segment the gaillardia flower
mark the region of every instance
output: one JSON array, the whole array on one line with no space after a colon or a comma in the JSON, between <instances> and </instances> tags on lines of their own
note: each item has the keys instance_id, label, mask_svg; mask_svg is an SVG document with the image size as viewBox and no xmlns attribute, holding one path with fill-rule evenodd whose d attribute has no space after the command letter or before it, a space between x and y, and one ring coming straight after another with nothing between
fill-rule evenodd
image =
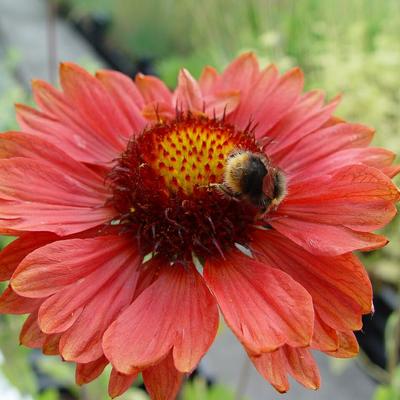
<instances>
[{"instance_id":1,"label":"gaillardia flower","mask_svg":"<svg viewBox=\"0 0 400 400\"><path fill-rule=\"evenodd\" d=\"M37 109L18 104L17 111L21 132L7 132L0 136L0 232L19 237L0 254L1 279L11 281L0 299L2 313L29 314L19 337L22 344L76 363L76 383L84 384L98 377L109 362L112 366L108 392L113 398L124 392L141 372L151 399L174 399L183 378L195 368L216 337L220 310L227 324L244 347L255 367L279 392L287 391L289 374L308 388L319 388L320 378L310 350L318 350L335 357L352 357L359 351L353 332L362 328L361 316L372 311L372 291L368 276L353 251L375 249L386 245L387 239L371 232L384 226L394 217L399 193L391 179L400 169L392 164L395 155L381 148L368 147L374 133L369 128L332 117L339 99L326 103L320 90L302 94L303 74L296 68L281 76L273 65L260 71L255 55L243 54L220 74L207 66L197 82L184 68L179 74L177 88L173 93L158 78L139 74L133 81L118 72L100 71L94 77L74 64L61 64L61 91L42 81L32 82Z\"/></svg>"}]
</instances>

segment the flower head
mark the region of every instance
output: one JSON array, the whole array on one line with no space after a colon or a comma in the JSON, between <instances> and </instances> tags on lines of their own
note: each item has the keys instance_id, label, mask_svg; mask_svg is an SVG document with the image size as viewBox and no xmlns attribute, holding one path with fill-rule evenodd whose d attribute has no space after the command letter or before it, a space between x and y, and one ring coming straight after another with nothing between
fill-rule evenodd
<instances>
[{"instance_id":1,"label":"flower head","mask_svg":"<svg viewBox=\"0 0 400 400\"><path fill-rule=\"evenodd\" d=\"M93 77L75 64L61 64L61 92L41 80L32 83L38 110L19 104L16 109L22 132L6 132L0 138L0 232L19 237L0 254L0 278L11 282L0 298L0 309L2 313L30 314L21 331L21 343L76 363L76 383L84 384L98 377L109 362L113 365L108 392L114 397L124 392L141 372L152 399L174 399L184 375L192 371L213 342L218 328L218 308L259 372L279 391L289 390L288 374L310 389L319 387L318 369L309 350L315 349L335 357L352 357L359 351L353 332L362 328L361 316L372 310L372 291L368 276L353 251L376 249L386 244L387 239L371 232L384 226L394 217L399 193L391 179L400 169L392 164L395 155L386 150L369 146L373 132L363 125L348 123L332 116L339 99L326 103L321 91L302 93L303 74L296 68L281 76L273 65L261 71L254 54L244 54L229 65L222 74L207 66L197 82L185 69L179 73L177 89L172 93L157 77L139 75L133 81L118 72L100 71Z\"/></svg>"}]
</instances>

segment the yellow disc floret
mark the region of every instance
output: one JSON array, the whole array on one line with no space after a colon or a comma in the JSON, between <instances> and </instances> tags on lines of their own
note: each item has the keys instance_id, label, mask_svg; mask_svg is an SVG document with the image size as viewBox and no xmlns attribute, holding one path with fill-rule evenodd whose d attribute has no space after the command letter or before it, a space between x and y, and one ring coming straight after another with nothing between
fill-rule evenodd
<instances>
[{"instance_id":1,"label":"yellow disc floret","mask_svg":"<svg viewBox=\"0 0 400 400\"><path fill-rule=\"evenodd\" d=\"M189 196L196 187L205 187L213 183L223 182L224 167L229 154L233 151L243 146L243 136L228 125L217 121L199 117L195 118L190 117L177 120L170 124L153 127L143 138L151 148L147 146L148 150L146 160L155 171L164 178L166 187L172 192L182 191Z\"/></svg>"}]
</instances>

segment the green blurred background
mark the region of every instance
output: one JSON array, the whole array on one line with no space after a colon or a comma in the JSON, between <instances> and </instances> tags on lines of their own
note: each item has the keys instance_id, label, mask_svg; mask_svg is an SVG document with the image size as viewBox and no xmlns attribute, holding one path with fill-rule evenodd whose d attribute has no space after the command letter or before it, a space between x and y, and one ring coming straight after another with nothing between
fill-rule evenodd
<instances>
[{"instance_id":1,"label":"green blurred background","mask_svg":"<svg viewBox=\"0 0 400 400\"><path fill-rule=\"evenodd\" d=\"M123 60L128 70L140 66L159 75L171 88L175 87L177 72L183 65L197 77L205 64L211 64L220 70L234 57L244 51L254 50L264 66L272 61L283 71L293 66L300 66L306 74L306 89L322 88L330 99L339 92L345 96L336 114L351 121L364 123L378 129L374 143L378 146L384 146L397 153L400 151L400 0L228 0L149 0L145 1L107 0L54 0L47 4L72 25L92 34L102 47ZM6 378L23 393L29 393L36 399L58 399L60 395L53 388L36 395L37 385L32 369L31 360L50 376L68 388L73 387L73 374L65 364L34 356L29 350L15 350L15 338L21 324L21 318L3 316L0 321L0 345L3 355L0 366ZM396 299L400 286L400 273L399 218L385 232L392 241L386 248L363 257L372 278L376 292L389 289ZM12 48L6 48L0 59L0 131L16 128L12 102L30 102L30 93L14 77L22 56ZM366 360L366 369L381 383L374 395L375 400L400 399L400 373L396 368L397 357L393 358L386 370L377 369ZM218 388L208 392L201 380L186 388L183 399L232 399L229 389ZM387 325L385 346L389 359L398 346L399 317L394 310ZM83 390L73 388L71 393L83 399L103 399L107 382L104 376L100 381ZM146 395L132 392L123 398L140 399ZM11 84L3 82L7 76L11 77ZM96 64L88 61L88 68Z\"/></svg>"}]
</instances>

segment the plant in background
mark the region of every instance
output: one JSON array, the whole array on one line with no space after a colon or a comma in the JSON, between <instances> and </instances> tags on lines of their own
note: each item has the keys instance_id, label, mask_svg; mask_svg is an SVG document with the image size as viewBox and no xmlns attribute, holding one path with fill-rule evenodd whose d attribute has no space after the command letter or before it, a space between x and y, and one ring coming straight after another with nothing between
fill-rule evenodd
<instances>
[{"instance_id":1,"label":"plant in background","mask_svg":"<svg viewBox=\"0 0 400 400\"><path fill-rule=\"evenodd\" d=\"M185 375L192 371L213 341L218 328L218 306L227 323L243 345L256 368L279 392L289 390L288 373L308 388L319 388L319 371L309 350L316 349L334 357L353 357L359 350L352 331L362 329L361 316L372 311L372 291L368 276L353 251L375 249L387 244L386 238L370 232L387 224L394 215L399 193L390 178L398 172L391 151L368 146L373 132L366 126L348 123L332 116L338 100L326 103L320 91L302 93L303 77L298 68L280 76L274 65L260 71L255 55L248 53L238 58L220 74L206 66L198 82L185 70L180 71L177 89L172 93L157 77L138 75L134 82L117 72L101 71L93 77L75 64L61 65L61 92L41 80L32 84L38 110L20 104L17 108L21 132L9 132L1 135L0 188L1 232L19 237L0 254L0 278L11 282L0 298L0 308L3 313L30 314L21 331L21 343L76 364L76 383L86 383L98 377L109 362L112 366L108 392L114 397L124 392L141 373L151 398L174 398Z\"/></svg>"}]
</instances>

